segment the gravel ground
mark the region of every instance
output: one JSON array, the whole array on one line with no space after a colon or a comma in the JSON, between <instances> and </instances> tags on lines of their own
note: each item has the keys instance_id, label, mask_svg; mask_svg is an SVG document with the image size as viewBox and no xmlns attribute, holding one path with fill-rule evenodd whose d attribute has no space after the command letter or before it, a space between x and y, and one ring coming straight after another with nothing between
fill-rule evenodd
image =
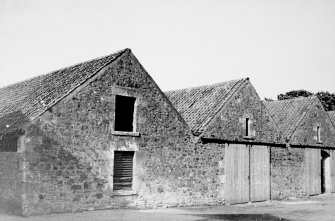
<instances>
[{"instance_id":1,"label":"gravel ground","mask_svg":"<svg viewBox=\"0 0 335 221\"><path fill-rule=\"evenodd\" d=\"M153 210L106 210L77 213L67 213L38 216L34 216L26 218L5 214L0 214L0 221L40 221L44 220L53 221L84 221L88 220L101 221L123 220L130 221L142 220L149 221L153 221L157 220L162 221L204 221L227 220L255 220L259 221L268 220L315 220L320 221L324 220L331 221L335 221L335 194L325 194L317 196L301 199L293 199L285 201L273 201L235 205L231 205L216 207L203 207L181 208L151 209Z\"/></svg>"}]
</instances>

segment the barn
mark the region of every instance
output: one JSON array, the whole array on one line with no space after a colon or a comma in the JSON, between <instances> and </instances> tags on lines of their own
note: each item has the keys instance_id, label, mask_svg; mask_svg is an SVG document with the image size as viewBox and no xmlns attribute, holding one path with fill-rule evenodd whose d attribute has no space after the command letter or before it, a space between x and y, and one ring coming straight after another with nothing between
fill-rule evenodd
<instances>
[{"instance_id":1,"label":"barn","mask_svg":"<svg viewBox=\"0 0 335 221\"><path fill-rule=\"evenodd\" d=\"M153 207L165 205L177 205L189 203L193 193L190 188L186 188L192 180L188 169L193 149L191 142L193 136L188 126L164 94L138 61L129 48L107 56L84 62L21 82L0 89L0 196L1 206L25 216L57 212L70 212L99 209L132 207Z\"/></svg>"},{"instance_id":2,"label":"barn","mask_svg":"<svg viewBox=\"0 0 335 221\"><path fill-rule=\"evenodd\" d=\"M202 168L206 168L202 175L203 183L202 191L216 200L216 204L224 203L229 204L269 200L271 197L270 172L271 168L270 163L270 154L273 148L282 147L284 143L279 129L268 112L248 78L244 78L211 85L190 88L165 92L167 96L190 127L195 137L195 161L199 163L193 169L195 173Z\"/></svg>"},{"instance_id":3,"label":"barn","mask_svg":"<svg viewBox=\"0 0 335 221\"><path fill-rule=\"evenodd\" d=\"M287 144L287 148L280 148L274 149L271 153L271 181L274 199L280 199L290 197L298 197L318 194L328 192L335 192L335 129L327 113L324 109L319 99L313 96L286 100L264 102L272 117L280 129Z\"/></svg>"}]
</instances>

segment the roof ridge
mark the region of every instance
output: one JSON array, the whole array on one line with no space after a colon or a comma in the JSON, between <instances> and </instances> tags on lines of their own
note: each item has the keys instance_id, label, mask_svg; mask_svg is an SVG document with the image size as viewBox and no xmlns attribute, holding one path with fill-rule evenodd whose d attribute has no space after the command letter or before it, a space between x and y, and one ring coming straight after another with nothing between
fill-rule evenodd
<instances>
[{"instance_id":1,"label":"roof ridge","mask_svg":"<svg viewBox=\"0 0 335 221\"><path fill-rule=\"evenodd\" d=\"M124 48L126 49L118 50L117 52L110 54L102 56L101 56L87 60L70 65L65 67L53 70L43 74L28 78L24 80L19 81L11 84L6 85L2 87L0 87L0 91L16 85L24 83L32 80L35 79L47 76L47 75L52 74L55 72L57 72L65 70L69 68L72 68L79 65L90 62L102 59L114 55L121 54L126 51L128 50L130 51L132 50L128 48Z\"/></svg>"},{"instance_id":2,"label":"roof ridge","mask_svg":"<svg viewBox=\"0 0 335 221\"><path fill-rule=\"evenodd\" d=\"M249 79L247 76L246 78L242 78L230 80L217 83L209 84L202 85L198 86L193 86L191 87L178 89L165 91L164 93L177 92L177 91L188 90L197 89L210 86L216 86L236 81L237 82L243 80L249 80Z\"/></svg>"}]
</instances>

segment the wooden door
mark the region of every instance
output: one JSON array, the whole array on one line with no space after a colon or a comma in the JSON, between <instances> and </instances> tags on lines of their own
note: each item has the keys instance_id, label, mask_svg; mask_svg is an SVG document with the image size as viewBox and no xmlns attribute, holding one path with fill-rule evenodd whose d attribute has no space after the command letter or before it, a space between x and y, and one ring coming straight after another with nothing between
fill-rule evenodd
<instances>
[{"instance_id":1,"label":"wooden door","mask_svg":"<svg viewBox=\"0 0 335 221\"><path fill-rule=\"evenodd\" d=\"M249 202L249 146L242 144L230 144L226 145L225 154L225 170L226 176L225 193L225 197L226 203L231 204Z\"/></svg>"},{"instance_id":2,"label":"wooden door","mask_svg":"<svg viewBox=\"0 0 335 221\"><path fill-rule=\"evenodd\" d=\"M331 182L331 192L335 192L335 150L331 150L330 155L331 159L330 160L330 166Z\"/></svg>"},{"instance_id":3,"label":"wooden door","mask_svg":"<svg viewBox=\"0 0 335 221\"><path fill-rule=\"evenodd\" d=\"M313 195L320 194L321 192L321 154L320 149L306 148L305 151L305 171L306 183L305 181L306 186L305 187L307 196L308 195Z\"/></svg>"},{"instance_id":4,"label":"wooden door","mask_svg":"<svg viewBox=\"0 0 335 221\"><path fill-rule=\"evenodd\" d=\"M251 146L250 149L250 202L259 201L263 201L270 200L270 156L269 147L265 146Z\"/></svg>"}]
</instances>

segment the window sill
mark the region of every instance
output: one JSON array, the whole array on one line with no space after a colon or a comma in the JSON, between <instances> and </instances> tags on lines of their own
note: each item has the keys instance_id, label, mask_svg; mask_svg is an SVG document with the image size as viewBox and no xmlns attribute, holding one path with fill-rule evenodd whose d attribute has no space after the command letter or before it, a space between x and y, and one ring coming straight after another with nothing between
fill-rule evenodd
<instances>
[{"instance_id":1,"label":"window sill","mask_svg":"<svg viewBox=\"0 0 335 221\"><path fill-rule=\"evenodd\" d=\"M317 144L323 144L323 142L321 141L316 141Z\"/></svg>"},{"instance_id":2,"label":"window sill","mask_svg":"<svg viewBox=\"0 0 335 221\"><path fill-rule=\"evenodd\" d=\"M119 131L112 131L113 136L114 135L121 136L130 136L139 137L140 135L140 133L139 132L135 132Z\"/></svg>"},{"instance_id":3,"label":"window sill","mask_svg":"<svg viewBox=\"0 0 335 221\"><path fill-rule=\"evenodd\" d=\"M251 136L243 136L243 139L250 140L255 140L255 137Z\"/></svg>"},{"instance_id":4,"label":"window sill","mask_svg":"<svg viewBox=\"0 0 335 221\"><path fill-rule=\"evenodd\" d=\"M127 196L136 195L137 193L136 191L132 190L116 190L112 192L112 195L115 196Z\"/></svg>"}]
</instances>

